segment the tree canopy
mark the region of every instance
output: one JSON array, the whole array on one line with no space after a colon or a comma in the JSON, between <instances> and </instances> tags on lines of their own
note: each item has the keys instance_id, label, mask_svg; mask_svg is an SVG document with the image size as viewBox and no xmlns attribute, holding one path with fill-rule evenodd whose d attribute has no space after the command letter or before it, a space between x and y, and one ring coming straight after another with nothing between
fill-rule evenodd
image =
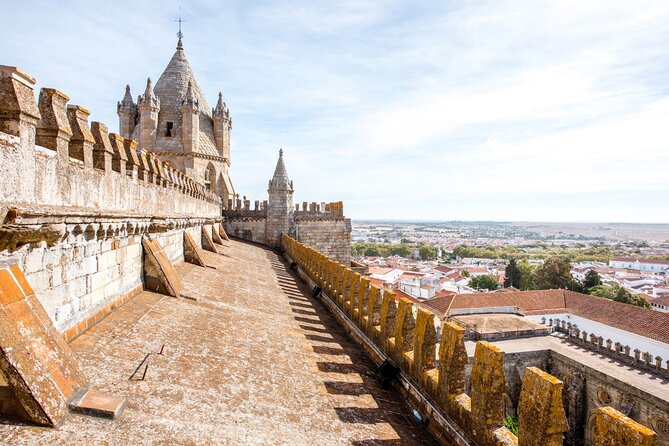
<instances>
[{"instance_id":1,"label":"tree canopy","mask_svg":"<svg viewBox=\"0 0 669 446\"><path fill-rule=\"evenodd\" d=\"M493 276L489 275L480 275L471 278L469 282L469 286L475 289L480 290L482 289L495 290L499 288L499 284Z\"/></svg>"}]
</instances>

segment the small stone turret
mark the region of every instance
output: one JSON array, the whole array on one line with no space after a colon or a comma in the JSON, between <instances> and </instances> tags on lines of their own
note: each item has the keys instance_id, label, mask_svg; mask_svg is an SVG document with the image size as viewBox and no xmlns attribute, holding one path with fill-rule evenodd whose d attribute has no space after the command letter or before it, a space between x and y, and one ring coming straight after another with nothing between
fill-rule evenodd
<instances>
[{"instance_id":1,"label":"small stone turret","mask_svg":"<svg viewBox=\"0 0 669 446\"><path fill-rule=\"evenodd\" d=\"M117 107L117 113L119 117L119 129L120 133L123 138L131 138L137 119L137 106L134 102L130 90L130 86L126 84L125 94L121 102L118 102Z\"/></svg>"},{"instance_id":2,"label":"small stone turret","mask_svg":"<svg viewBox=\"0 0 669 446\"><path fill-rule=\"evenodd\" d=\"M151 80L152 79L148 78L144 95L139 97L138 104L138 108L140 115L140 145L144 150L155 147L156 136L158 123L158 114L160 110L160 102L154 92Z\"/></svg>"},{"instance_id":3,"label":"small stone turret","mask_svg":"<svg viewBox=\"0 0 669 446\"><path fill-rule=\"evenodd\" d=\"M200 109L199 102L194 93L192 82L189 81L186 93L185 93L180 110L182 119L182 131L181 135L184 152L189 153L197 152L198 147L200 126L199 125L199 117Z\"/></svg>"},{"instance_id":4,"label":"small stone turret","mask_svg":"<svg viewBox=\"0 0 669 446\"><path fill-rule=\"evenodd\" d=\"M212 109L213 125L216 146L220 155L227 160L228 165L230 165L230 149L231 145L230 141L230 137L232 122L229 109L223 99L222 93L220 91L219 94L218 101L215 108Z\"/></svg>"},{"instance_id":5,"label":"small stone turret","mask_svg":"<svg viewBox=\"0 0 669 446\"><path fill-rule=\"evenodd\" d=\"M292 181L290 181L287 173L283 158L283 150L280 148L279 156L273 177L269 182L268 192L269 196L266 225L266 241L267 245L276 247L280 246L281 240L281 234L286 234L291 235L293 231L293 194L294 190Z\"/></svg>"}]
</instances>

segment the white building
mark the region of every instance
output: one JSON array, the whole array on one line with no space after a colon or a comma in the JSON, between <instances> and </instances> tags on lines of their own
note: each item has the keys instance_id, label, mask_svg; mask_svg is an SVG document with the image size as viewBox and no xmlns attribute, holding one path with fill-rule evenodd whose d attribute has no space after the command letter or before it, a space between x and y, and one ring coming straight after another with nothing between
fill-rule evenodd
<instances>
[{"instance_id":1,"label":"white building","mask_svg":"<svg viewBox=\"0 0 669 446\"><path fill-rule=\"evenodd\" d=\"M630 269L654 273L667 273L669 270L669 261L662 260L619 257L615 257L609 261L609 266L616 268Z\"/></svg>"}]
</instances>

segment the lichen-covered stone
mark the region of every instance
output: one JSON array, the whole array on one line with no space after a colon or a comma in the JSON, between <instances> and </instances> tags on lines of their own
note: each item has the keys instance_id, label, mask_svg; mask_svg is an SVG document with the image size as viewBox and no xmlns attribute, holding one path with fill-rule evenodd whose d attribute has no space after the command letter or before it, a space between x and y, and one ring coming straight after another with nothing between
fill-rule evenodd
<instances>
[{"instance_id":1,"label":"lichen-covered stone","mask_svg":"<svg viewBox=\"0 0 669 446\"><path fill-rule=\"evenodd\" d=\"M380 310L380 337L378 340L379 344L390 357L394 349L395 341L395 333L397 308L394 291L384 290Z\"/></svg>"},{"instance_id":2,"label":"lichen-covered stone","mask_svg":"<svg viewBox=\"0 0 669 446\"><path fill-rule=\"evenodd\" d=\"M404 353L413 352L413 344L415 321L413 314L413 304L409 299L402 297L397 303L397 311L395 323L395 349L392 353L394 358L398 364L402 365L405 370L410 371L412 364L411 358L406 358Z\"/></svg>"},{"instance_id":3,"label":"lichen-covered stone","mask_svg":"<svg viewBox=\"0 0 669 446\"><path fill-rule=\"evenodd\" d=\"M475 354L471 374L471 417L473 436L479 445L485 446L494 444L493 432L503 425L505 414L505 397L507 390L507 383L504 371L504 352L489 342L479 341L476 346Z\"/></svg>"},{"instance_id":4,"label":"lichen-covered stone","mask_svg":"<svg viewBox=\"0 0 669 446\"><path fill-rule=\"evenodd\" d=\"M596 410L594 421L594 431L593 446L652 446L655 444L656 434L654 431L640 424L616 410L610 407L601 407Z\"/></svg>"},{"instance_id":5,"label":"lichen-covered stone","mask_svg":"<svg viewBox=\"0 0 669 446\"><path fill-rule=\"evenodd\" d=\"M568 428L562 401L563 382L536 367L528 367L525 371L518 407L519 427L519 446L561 446L563 442L563 434Z\"/></svg>"},{"instance_id":6,"label":"lichen-covered stone","mask_svg":"<svg viewBox=\"0 0 669 446\"><path fill-rule=\"evenodd\" d=\"M419 307L417 314L414 331L413 348L413 368L412 373L417 382L424 386L425 377L424 374L427 370L434 369L436 352L437 335L434 323L435 315L431 312Z\"/></svg>"},{"instance_id":7,"label":"lichen-covered stone","mask_svg":"<svg viewBox=\"0 0 669 446\"><path fill-rule=\"evenodd\" d=\"M439 401L447 407L450 396L463 394L465 390L465 368L468 362L468 357L465 346L464 339L464 329L451 321L443 325L441 342L439 349L439 364L438 387L435 392Z\"/></svg>"}]
</instances>

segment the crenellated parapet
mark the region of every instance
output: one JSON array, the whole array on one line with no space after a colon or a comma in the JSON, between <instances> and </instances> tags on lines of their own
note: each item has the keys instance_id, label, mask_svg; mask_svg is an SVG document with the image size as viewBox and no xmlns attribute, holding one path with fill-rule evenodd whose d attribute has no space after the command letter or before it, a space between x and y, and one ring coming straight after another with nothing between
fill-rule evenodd
<instances>
[{"instance_id":1,"label":"crenellated parapet","mask_svg":"<svg viewBox=\"0 0 669 446\"><path fill-rule=\"evenodd\" d=\"M58 89L42 88L36 104L33 90L36 80L17 68L0 66L0 132L5 135L0 140L0 148L5 177L2 184L2 196L9 202L44 204L114 210L143 209L155 213L190 213L199 207L203 209L210 205L209 215L220 215L221 199L202 184L176 170L153 153L137 149L137 142L109 131L105 124L97 122L88 123L90 112L80 105L68 104L69 97ZM143 104L148 104L153 108L158 107L157 99L153 98L149 85ZM209 205L197 205L191 199L203 201ZM48 156L55 151L59 156Z\"/></svg>"},{"instance_id":2,"label":"crenellated parapet","mask_svg":"<svg viewBox=\"0 0 669 446\"><path fill-rule=\"evenodd\" d=\"M470 377L471 393L465 393L465 380L468 357L465 345L465 329L451 322L443 325L440 340L435 329L436 315L423 308L418 308L408 299L397 299L393 292L373 286L357 272L284 234L282 238L282 247L286 256L303 279L314 286L314 292L351 335L370 355L375 362L391 361L399 370L397 389L404 394L428 428L442 444L490 446L560 446L568 427L563 404L563 382L536 367L528 367L524 373L518 408L518 436L504 426L507 383L504 366L505 352L487 341L477 341ZM654 445L656 434L652 430L632 420L611 407L597 409L593 446L611 446Z\"/></svg>"},{"instance_id":3,"label":"crenellated parapet","mask_svg":"<svg viewBox=\"0 0 669 446\"><path fill-rule=\"evenodd\" d=\"M637 347L622 343L615 339L607 338L605 340L603 336L580 329L578 325L556 317L542 317L541 322L566 335L566 340L585 348L615 359L632 367L652 373L656 375L669 378L669 360L658 355L654 355L648 351L643 351Z\"/></svg>"},{"instance_id":4,"label":"crenellated parapet","mask_svg":"<svg viewBox=\"0 0 669 446\"><path fill-rule=\"evenodd\" d=\"M295 210L294 214L296 218L344 218L343 205L343 201L326 203L324 202L319 203L315 202L309 203L304 201L301 208L299 203L295 204Z\"/></svg>"}]
</instances>

